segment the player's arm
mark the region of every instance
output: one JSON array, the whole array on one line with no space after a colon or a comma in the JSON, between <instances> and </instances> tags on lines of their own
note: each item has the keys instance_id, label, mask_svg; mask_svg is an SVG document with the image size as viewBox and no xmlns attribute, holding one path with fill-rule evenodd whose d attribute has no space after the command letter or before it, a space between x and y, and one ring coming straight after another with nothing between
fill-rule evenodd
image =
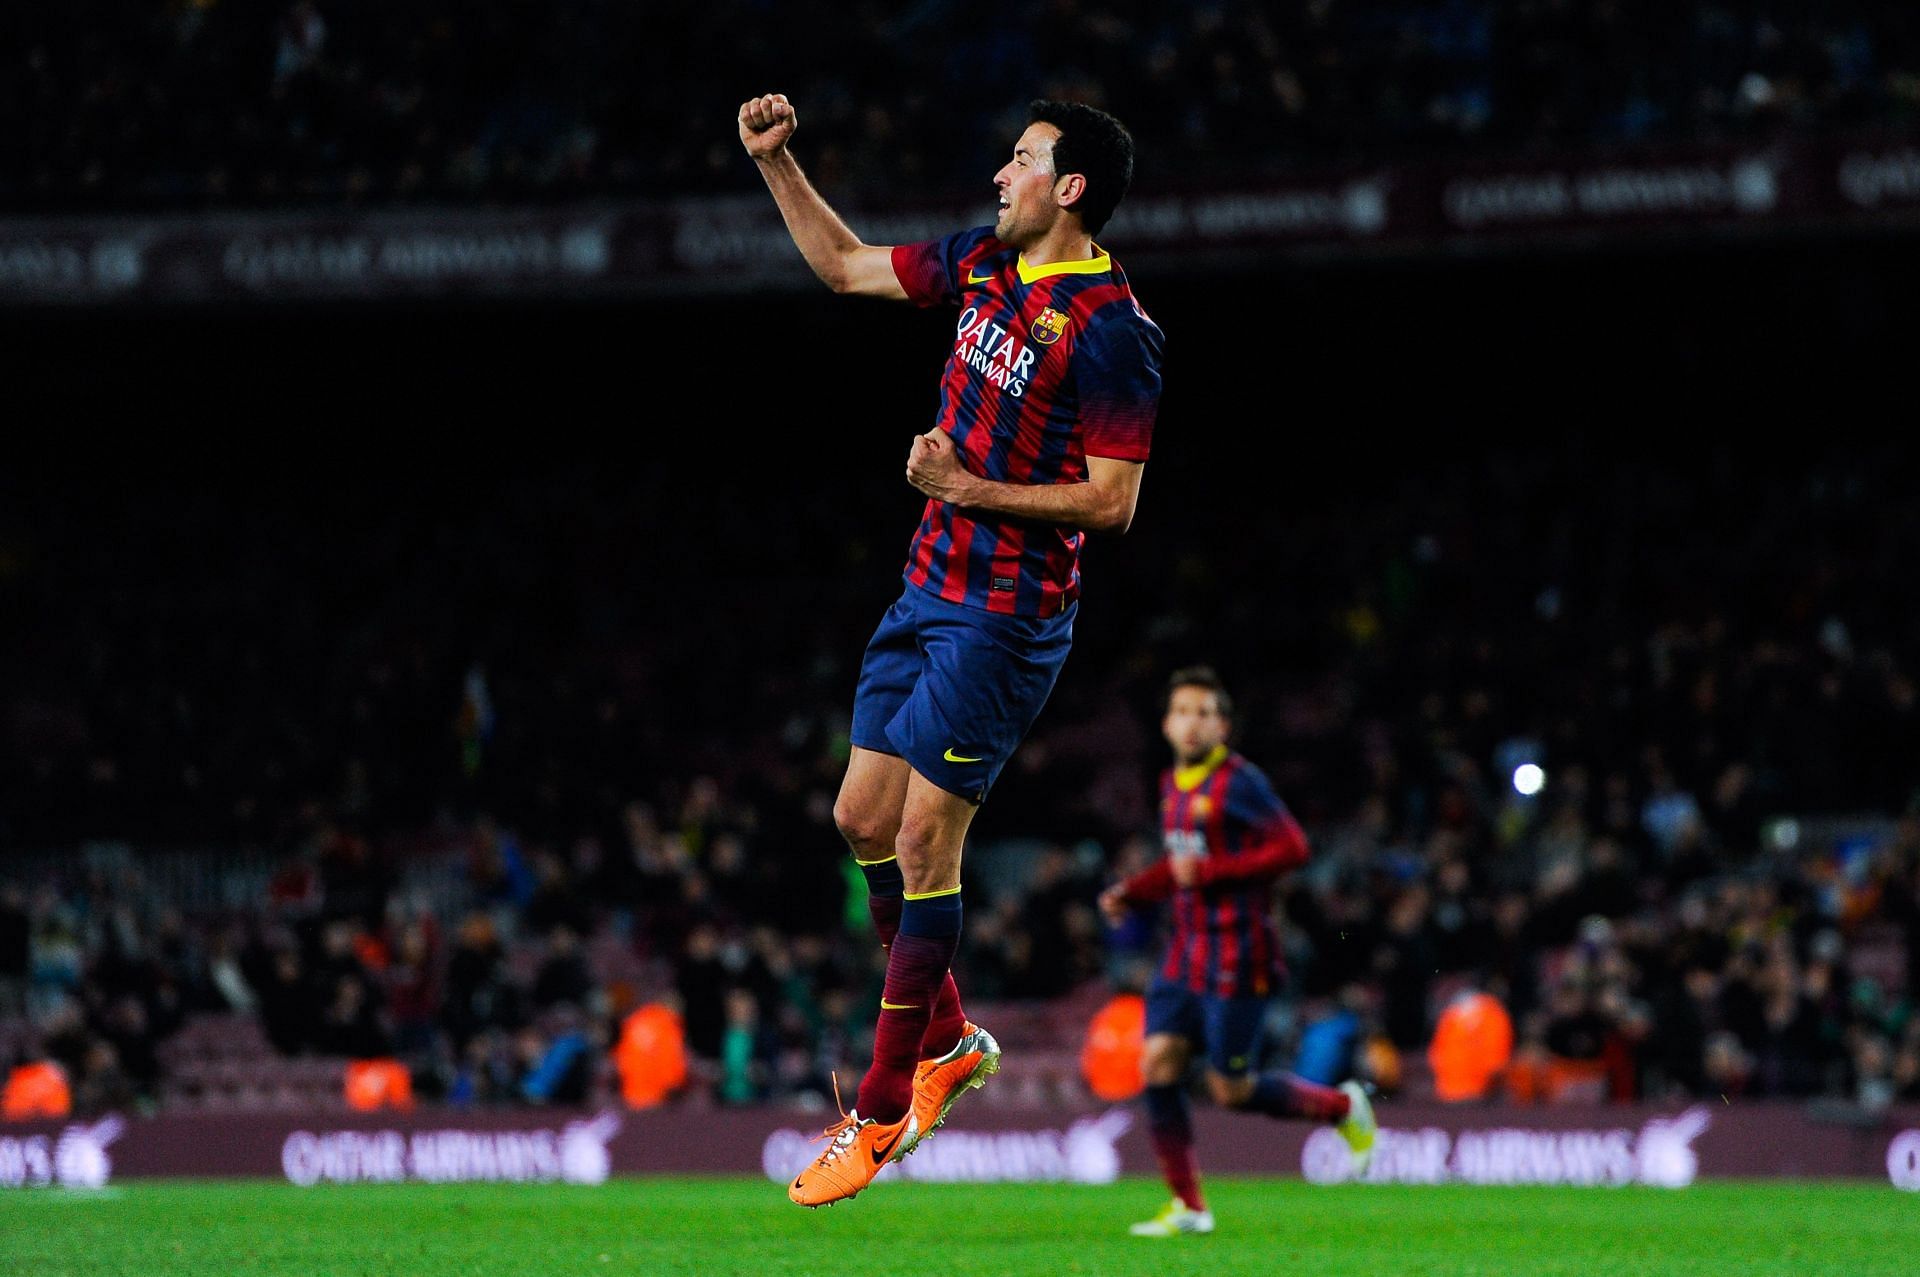
<instances>
[{"instance_id":1,"label":"player's arm","mask_svg":"<svg viewBox=\"0 0 1920 1277\"><path fill-rule=\"evenodd\" d=\"M1116 925L1123 921L1127 910L1136 906L1153 904L1171 898L1176 886L1171 869L1171 858L1163 858L1140 872L1121 882L1113 884L1103 891L1098 902L1103 916Z\"/></svg>"},{"instance_id":2,"label":"player's arm","mask_svg":"<svg viewBox=\"0 0 1920 1277\"><path fill-rule=\"evenodd\" d=\"M797 127L797 115L784 95L770 94L742 103L738 118L740 139L766 181L792 237L811 269L835 292L905 301L908 297L893 268L891 247L865 245L812 187L786 145Z\"/></svg>"},{"instance_id":3,"label":"player's arm","mask_svg":"<svg viewBox=\"0 0 1920 1277\"><path fill-rule=\"evenodd\" d=\"M914 439L907 465L908 482L933 499L1002 516L1121 535L1130 527L1137 505L1145 463L1091 456L1087 458L1089 477L1084 482L1057 484L1010 484L975 476L961 465L951 437L936 429Z\"/></svg>"},{"instance_id":4,"label":"player's arm","mask_svg":"<svg viewBox=\"0 0 1920 1277\"><path fill-rule=\"evenodd\" d=\"M1249 832L1248 843L1237 855L1210 854L1193 864L1193 886L1241 886L1270 881L1307 860L1309 851L1306 834L1263 775L1251 767L1238 770L1230 781L1225 798L1225 818Z\"/></svg>"},{"instance_id":5,"label":"player's arm","mask_svg":"<svg viewBox=\"0 0 1920 1277\"><path fill-rule=\"evenodd\" d=\"M1237 855L1210 854L1195 864L1195 885L1204 886L1249 884L1273 880L1285 872L1305 862L1308 857L1308 845L1305 833L1290 814L1283 812L1268 827L1258 845Z\"/></svg>"}]
</instances>

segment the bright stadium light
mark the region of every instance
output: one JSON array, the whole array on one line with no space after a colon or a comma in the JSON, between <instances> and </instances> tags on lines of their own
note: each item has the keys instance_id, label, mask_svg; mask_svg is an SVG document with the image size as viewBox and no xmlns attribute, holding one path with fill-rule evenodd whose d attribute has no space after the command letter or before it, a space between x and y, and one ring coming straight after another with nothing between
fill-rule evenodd
<instances>
[{"instance_id":1,"label":"bright stadium light","mask_svg":"<svg viewBox=\"0 0 1920 1277\"><path fill-rule=\"evenodd\" d=\"M1512 777L1512 783L1516 792L1525 797L1531 797L1537 794L1544 785L1545 773L1541 767L1533 763L1526 763L1516 768Z\"/></svg>"}]
</instances>

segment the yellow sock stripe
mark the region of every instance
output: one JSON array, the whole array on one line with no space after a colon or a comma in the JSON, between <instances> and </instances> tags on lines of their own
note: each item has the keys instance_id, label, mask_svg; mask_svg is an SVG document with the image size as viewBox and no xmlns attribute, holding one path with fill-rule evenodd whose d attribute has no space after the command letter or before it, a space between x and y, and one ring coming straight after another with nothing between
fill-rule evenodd
<instances>
[{"instance_id":1,"label":"yellow sock stripe","mask_svg":"<svg viewBox=\"0 0 1920 1277\"><path fill-rule=\"evenodd\" d=\"M892 855L876 860L860 860L856 857L853 862L860 867L869 867L884 864L897 859L897 855Z\"/></svg>"},{"instance_id":2,"label":"yellow sock stripe","mask_svg":"<svg viewBox=\"0 0 1920 1277\"><path fill-rule=\"evenodd\" d=\"M922 900L957 894L962 890L959 885L952 888L922 893L913 893L909 892L903 893L904 899L909 901Z\"/></svg>"}]
</instances>

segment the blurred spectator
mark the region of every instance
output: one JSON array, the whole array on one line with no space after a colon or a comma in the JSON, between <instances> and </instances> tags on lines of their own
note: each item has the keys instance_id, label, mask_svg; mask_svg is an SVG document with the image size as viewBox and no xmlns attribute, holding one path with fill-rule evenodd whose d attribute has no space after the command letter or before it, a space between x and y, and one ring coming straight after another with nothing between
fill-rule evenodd
<instances>
[{"instance_id":1,"label":"blurred spectator","mask_svg":"<svg viewBox=\"0 0 1920 1277\"><path fill-rule=\"evenodd\" d=\"M1143 1057L1146 1005L1140 993L1128 992L1115 995L1096 1012L1089 1026L1080 1059L1082 1074L1091 1093L1098 1098L1111 1102L1121 1102L1139 1095L1144 1088Z\"/></svg>"},{"instance_id":2,"label":"blurred spectator","mask_svg":"<svg viewBox=\"0 0 1920 1277\"><path fill-rule=\"evenodd\" d=\"M679 1012L669 1003L650 1003L635 1010L624 1020L615 1058L624 1102L631 1108L653 1107L686 1082L687 1066L684 1030Z\"/></svg>"},{"instance_id":3,"label":"blurred spectator","mask_svg":"<svg viewBox=\"0 0 1920 1277\"><path fill-rule=\"evenodd\" d=\"M523 1000L503 969L504 953L491 920L485 914L470 913L463 923L447 968L447 997L441 1015L455 1052L464 1054L470 1042L489 1026L517 1028L523 1017Z\"/></svg>"},{"instance_id":4,"label":"blurred spectator","mask_svg":"<svg viewBox=\"0 0 1920 1277\"><path fill-rule=\"evenodd\" d=\"M262 959L265 968L255 983L264 1028L270 1041L283 1055L300 1053L309 1043L318 1008L313 1005L311 986L297 952L288 946L265 953Z\"/></svg>"},{"instance_id":5,"label":"blurred spectator","mask_svg":"<svg viewBox=\"0 0 1920 1277\"><path fill-rule=\"evenodd\" d=\"M1510 1018L1498 1000L1486 994L1468 990L1455 997L1441 1013L1428 1053L1438 1098L1447 1102L1484 1098L1507 1067L1513 1052L1513 1030Z\"/></svg>"},{"instance_id":6,"label":"blurred spectator","mask_svg":"<svg viewBox=\"0 0 1920 1277\"><path fill-rule=\"evenodd\" d=\"M325 1054L365 1060L386 1055L392 1050L391 1037L368 999L367 985L350 975L341 975L336 980L322 1011L313 1039L316 1049Z\"/></svg>"},{"instance_id":7,"label":"blurred spectator","mask_svg":"<svg viewBox=\"0 0 1920 1277\"><path fill-rule=\"evenodd\" d=\"M11 1122L66 1117L72 1111L72 1095L65 1070L56 1061L40 1060L20 1064L12 1068L0 1093L0 1116Z\"/></svg>"},{"instance_id":8,"label":"blurred spectator","mask_svg":"<svg viewBox=\"0 0 1920 1277\"><path fill-rule=\"evenodd\" d=\"M766 1043L762 1031L760 1010L752 994L744 989L736 988L728 991L725 998L725 1025L720 1054L721 1071L718 1086L718 1097L728 1104L747 1104L763 1097L767 1072Z\"/></svg>"},{"instance_id":9,"label":"blurred spectator","mask_svg":"<svg viewBox=\"0 0 1920 1277\"><path fill-rule=\"evenodd\" d=\"M536 976L531 1002L537 1010L546 1010L561 1004L580 1006L586 1003L593 982L574 930L563 924L554 925L547 938L547 955Z\"/></svg>"},{"instance_id":10,"label":"blurred spectator","mask_svg":"<svg viewBox=\"0 0 1920 1277\"><path fill-rule=\"evenodd\" d=\"M427 1053L433 1044L436 1021L442 1004L441 959L438 950L438 927L430 914L412 919L403 926L392 964L386 973L387 1007L394 1029L395 1047L403 1056L414 1057Z\"/></svg>"},{"instance_id":11,"label":"blurred spectator","mask_svg":"<svg viewBox=\"0 0 1920 1277\"><path fill-rule=\"evenodd\" d=\"M344 1072L344 1095L349 1108L364 1112L385 1109L410 1109L414 1103L410 1072L398 1061L388 1058L356 1058L347 1063Z\"/></svg>"},{"instance_id":12,"label":"blurred spectator","mask_svg":"<svg viewBox=\"0 0 1920 1277\"><path fill-rule=\"evenodd\" d=\"M591 1031L579 1016L569 1013L555 1026L550 1038L531 1027L522 1030L519 1039L519 1055L524 1070L520 1087L521 1094L533 1103L582 1104L587 1100L593 1078L595 1048L603 1042L602 1036Z\"/></svg>"}]
</instances>

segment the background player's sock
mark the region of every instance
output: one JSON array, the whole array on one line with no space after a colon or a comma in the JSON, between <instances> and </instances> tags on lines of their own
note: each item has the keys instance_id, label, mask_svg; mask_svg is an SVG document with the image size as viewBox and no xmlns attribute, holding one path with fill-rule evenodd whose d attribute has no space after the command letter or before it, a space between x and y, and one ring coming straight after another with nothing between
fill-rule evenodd
<instances>
[{"instance_id":1,"label":"background player's sock","mask_svg":"<svg viewBox=\"0 0 1920 1277\"><path fill-rule=\"evenodd\" d=\"M1278 1118L1301 1117L1325 1121L1337 1121L1346 1117L1351 1106L1347 1096L1338 1090L1306 1080L1289 1073L1275 1071L1258 1076L1253 1094L1242 1107Z\"/></svg>"},{"instance_id":2,"label":"background player's sock","mask_svg":"<svg viewBox=\"0 0 1920 1277\"><path fill-rule=\"evenodd\" d=\"M872 862L855 861L866 878L869 891L868 908L878 937L884 950L889 950L899 929L904 893L904 882L897 858L890 857L883 861ZM949 971L934 1002L931 1017L920 1045L921 1059L937 1058L953 1048L964 1031L966 1019L955 984Z\"/></svg>"},{"instance_id":3,"label":"background player's sock","mask_svg":"<svg viewBox=\"0 0 1920 1277\"><path fill-rule=\"evenodd\" d=\"M962 914L959 890L937 896L903 899L898 932L888 949L889 957L880 1013L876 1026L873 1062L860 1087L856 1105L861 1115L887 1124L900 1119L910 1106L915 1068L921 1058L920 1044L927 1032L935 1002L945 982L950 982L950 967L959 942Z\"/></svg>"},{"instance_id":4,"label":"background player's sock","mask_svg":"<svg viewBox=\"0 0 1920 1277\"><path fill-rule=\"evenodd\" d=\"M1188 1102L1184 1089L1178 1085L1147 1086L1145 1094L1151 1141L1165 1179L1176 1197L1191 1209L1203 1212L1206 1208L1199 1188Z\"/></svg>"}]
</instances>

